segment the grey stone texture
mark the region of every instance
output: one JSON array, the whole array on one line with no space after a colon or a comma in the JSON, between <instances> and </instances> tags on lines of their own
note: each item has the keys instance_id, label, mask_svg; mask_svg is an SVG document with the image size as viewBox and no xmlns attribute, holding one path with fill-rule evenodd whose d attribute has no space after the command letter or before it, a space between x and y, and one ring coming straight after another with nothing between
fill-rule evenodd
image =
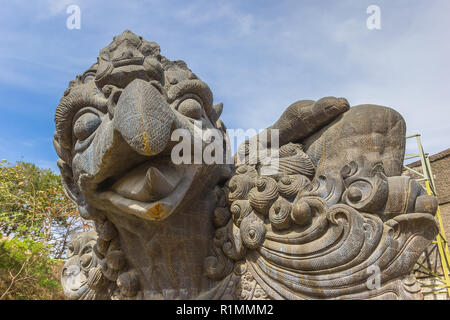
<instances>
[{"instance_id":1,"label":"grey stone texture","mask_svg":"<svg viewBox=\"0 0 450 320\"><path fill-rule=\"evenodd\" d=\"M235 164L173 164L170 154L176 143L169 138L175 129L185 129L189 136L195 137L195 120L200 121L204 129L218 129L223 142L227 140L225 125L219 120L223 104L214 105L212 91L181 61L171 61L161 55L158 44L146 41L128 30L100 52L97 62L69 85L56 110L54 143L67 196L76 203L82 216L95 222L95 231L75 236L72 253L63 270L61 280L67 297L74 299L421 299L420 287L410 272L419 256L436 235L437 228L434 218L437 202L413 179L401 176L405 145L405 123L400 114L390 108L374 105L350 106L345 98L326 97L317 101L301 100L291 105L272 126L239 146ZM266 155L277 147L262 143L264 134L270 135L277 129L280 137L279 160ZM254 141L263 155L253 162L251 148ZM202 139L201 148L206 149L211 142Z\"/></svg>"}]
</instances>

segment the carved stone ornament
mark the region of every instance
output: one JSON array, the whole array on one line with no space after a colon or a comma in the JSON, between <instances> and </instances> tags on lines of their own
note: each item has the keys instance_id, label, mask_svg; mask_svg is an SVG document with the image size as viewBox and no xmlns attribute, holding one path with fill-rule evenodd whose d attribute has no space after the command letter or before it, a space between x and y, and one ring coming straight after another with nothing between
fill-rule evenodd
<instances>
[{"instance_id":1,"label":"carved stone ornament","mask_svg":"<svg viewBox=\"0 0 450 320\"><path fill-rule=\"evenodd\" d=\"M222 104L213 105L213 96L209 87L192 72L183 61L171 61L161 55L158 44L146 41L129 31L125 31L100 52L96 63L70 83L56 110L54 143L67 196L77 204L82 217L95 221L95 230L73 236L68 259L61 276L64 291L69 299L422 299L419 285L410 273L416 261L438 232L434 217L437 203L435 198L427 195L417 182L401 175L405 149L405 123L400 114L390 108L374 105L350 106L345 98L326 97L317 101L301 100L290 105L276 123L238 147L235 164L173 163L171 153L178 143L170 138L176 129L183 129L194 138L199 122L203 129L216 129L222 142L227 141L226 128L220 119ZM265 145L266 156L252 161L250 144L260 145L261 136L269 136L278 131L279 146ZM279 157L275 160L266 154L278 149ZM201 140L202 151L209 146L210 141Z\"/></svg>"}]
</instances>

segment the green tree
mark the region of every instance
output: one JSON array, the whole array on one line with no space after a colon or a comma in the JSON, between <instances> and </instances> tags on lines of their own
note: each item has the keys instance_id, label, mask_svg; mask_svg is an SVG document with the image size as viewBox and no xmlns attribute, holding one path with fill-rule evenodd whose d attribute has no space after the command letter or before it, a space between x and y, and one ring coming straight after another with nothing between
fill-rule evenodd
<instances>
[{"instance_id":1,"label":"green tree","mask_svg":"<svg viewBox=\"0 0 450 320\"><path fill-rule=\"evenodd\" d=\"M1 160L0 165L0 298L28 298L33 299L40 296L37 292L49 289L53 286L59 284L51 273L55 266L55 261L64 258L68 245L68 241L71 233L92 227L79 216L75 205L65 196L59 175L55 174L51 170L41 169L30 163L18 162L14 165L9 164L6 160Z\"/></svg>"},{"instance_id":2,"label":"green tree","mask_svg":"<svg viewBox=\"0 0 450 320\"><path fill-rule=\"evenodd\" d=\"M62 289L59 280L59 272L62 265L60 261L50 258L48 248L45 244L39 241L34 241L30 239L11 239L4 237L0 240L0 300L7 299L63 299Z\"/></svg>"},{"instance_id":3,"label":"green tree","mask_svg":"<svg viewBox=\"0 0 450 320\"><path fill-rule=\"evenodd\" d=\"M70 233L82 229L89 228L89 224L85 223L79 216L75 206L65 195L60 180L60 176L47 169L40 169L33 164L19 161L14 165L9 164L3 159L0 163L0 233L9 238L28 238L36 241L40 241L52 246L51 253L57 258L62 258L67 248L67 244Z\"/></svg>"}]
</instances>

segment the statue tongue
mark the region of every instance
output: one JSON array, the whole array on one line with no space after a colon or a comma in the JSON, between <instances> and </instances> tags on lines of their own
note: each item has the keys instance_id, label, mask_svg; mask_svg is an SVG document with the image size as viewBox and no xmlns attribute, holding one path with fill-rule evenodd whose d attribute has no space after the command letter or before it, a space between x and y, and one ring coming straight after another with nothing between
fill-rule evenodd
<instances>
[{"instance_id":1,"label":"statue tongue","mask_svg":"<svg viewBox=\"0 0 450 320\"><path fill-rule=\"evenodd\" d=\"M153 165L152 163L146 163L133 170L124 177L119 180L112 186L112 190L126 198L146 202L155 201L163 198L171 193L176 187L183 176L182 168L174 166L169 163L164 164L162 163Z\"/></svg>"}]
</instances>

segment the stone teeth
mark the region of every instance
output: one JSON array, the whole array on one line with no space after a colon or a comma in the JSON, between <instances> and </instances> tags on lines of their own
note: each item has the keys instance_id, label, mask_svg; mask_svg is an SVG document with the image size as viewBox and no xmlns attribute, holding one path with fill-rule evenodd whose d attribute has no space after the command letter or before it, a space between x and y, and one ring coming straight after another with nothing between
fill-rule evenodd
<instances>
[{"instance_id":1,"label":"stone teeth","mask_svg":"<svg viewBox=\"0 0 450 320\"><path fill-rule=\"evenodd\" d=\"M176 185L176 181L172 178L163 174L161 171L154 167L150 167L146 174L147 182L150 192L154 198L159 199L166 195L170 194L174 190Z\"/></svg>"}]
</instances>

